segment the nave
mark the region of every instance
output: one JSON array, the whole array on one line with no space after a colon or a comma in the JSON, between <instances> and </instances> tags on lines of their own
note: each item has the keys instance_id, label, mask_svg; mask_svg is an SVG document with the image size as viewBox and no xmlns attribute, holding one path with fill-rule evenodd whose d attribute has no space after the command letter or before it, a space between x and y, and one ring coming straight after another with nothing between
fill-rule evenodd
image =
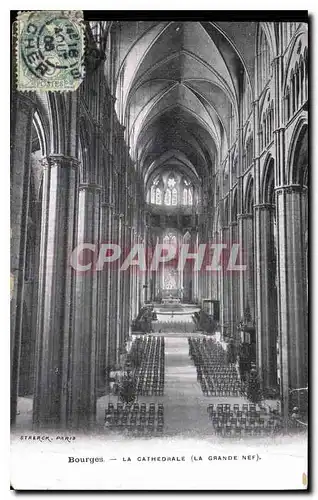
<instances>
[{"instance_id":1,"label":"nave","mask_svg":"<svg viewBox=\"0 0 318 500\"><path fill-rule=\"evenodd\" d=\"M307 412L300 393L308 393L308 200L310 173L308 153L308 26L306 22L189 21L87 21L87 39L90 45L84 82L72 93L13 92L12 109L11 208L11 425L21 426L25 414L36 429L91 429L103 424L116 372L123 371L122 362L138 332L165 340L164 371L155 372L150 357L139 375L141 392L166 392L137 397L164 404L164 429L172 432L178 409L184 417L184 431L188 433L187 413L207 419L207 404L235 403L237 388L234 368L221 370L228 382L214 385L213 365L198 371L186 353L187 337L196 337L196 332L219 336L246 379L254 362L264 400L281 406L286 422L295 407ZM125 267L126 255L151 257L161 244L171 254L169 259ZM108 267L104 243L114 244L121 256ZM172 306L192 305L195 311L179 322ZM207 249L226 248L223 259L206 254L199 267L202 244ZM244 421L242 406L223 418L223 406L220 421ZM238 249L245 266L237 270L230 257ZM158 386L152 391L152 379L146 377L147 363ZM138 409L132 413L132 427L140 425ZM157 419L146 406L147 421ZM207 420L212 425L215 417L213 407ZM182 398L183 391L189 396L187 406ZM156 355L156 346L149 344L149 351ZM188 249L186 263L179 258ZM101 255L102 267L94 272Z\"/></svg>"},{"instance_id":2,"label":"nave","mask_svg":"<svg viewBox=\"0 0 318 500\"><path fill-rule=\"evenodd\" d=\"M226 353L221 345L199 333L189 337L184 333L175 334L171 333L164 337L165 353L164 395L156 396L150 391L148 396L138 395L134 403L126 405L120 402L120 399L113 396L105 396L98 401L97 418L98 424L107 432L124 433L131 436L147 436L152 435L170 437L174 436L195 437L213 436L236 438L247 438L273 435L281 431L282 423L277 404L271 401L264 402L260 405L251 403L244 394L238 392L229 397L231 386L226 378L220 371L220 366L223 370L236 369L226 361ZM223 351L222 361L215 364L208 363L205 367L213 373L218 384L223 381L223 392L203 390L200 374L200 365L195 366L191 353L190 345L194 342L202 347L202 351L206 350L207 344L215 352L217 357ZM153 425L151 421L151 407L153 407ZM162 425L157 424L160 419ZM160 336L158 340L164 338Z\"/></svg>"},{"instance_id":3,"label":"nave","mask_svg":"<svg viewBox=\"0 0 318 500\"><path fill-rule=\"evenodd\" d=\"M228 357L223 344L200 333L195 333L189 337L186 333L170 333L135 337L132 346L132 352L135 346L150 345L150 349L145 348L139 360L138 367L132 368L134 387L133 396L129 402L124 402L120 396L111 393L98 399L95 432L106 435L122 435L130 438L159 436L168 438L173 436L192 437L205 437L212 436L216 438L247 439L254 437L272 437L283 432L283 422L279 403L274 401L263 401L256 404L248 400L237 366L228 362ZM19 397L16 429L32 429L32 399Z\"/></svg>"}]
</instances>

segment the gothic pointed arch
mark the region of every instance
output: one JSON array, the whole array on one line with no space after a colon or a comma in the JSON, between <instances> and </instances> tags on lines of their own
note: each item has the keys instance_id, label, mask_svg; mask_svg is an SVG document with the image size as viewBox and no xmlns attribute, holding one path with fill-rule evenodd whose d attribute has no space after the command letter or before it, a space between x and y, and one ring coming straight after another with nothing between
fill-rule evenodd
<instances>
[{"instance_id":1,"label":"gothic pointed arch","mask_svg":"<svg viewBox=\"0 0 318 500\"><path fill-rule=\"evenodd\" d=\"M302 118L300 118L295 126L288 154L288 159L287 164L290 166L289 169L288 179L290 184L298 184L303 186L308 184L308 123Z\"/></svg>"},{"instance_id":2,"label":"gothic pointed arch","mask_svg":"<svg viewBox=\"0 0 318 500\"><path fill-rule=\"evenodd\" d=\"M254 180L252 175L250 175L247 182L245 191L244 204L244 212L249 214L253 214L254 196Z\"/></svg>"},{"instance_id":3,"label":"gothic pointed arch","mask_svg":"<svg viewBox=\"0 0 318 500\"><path fill-rule=\"evenodd\" d=\"M275 204L275 196L274 192L275 184L275 165L274 158L269 154L266 158L262 184L262 199L263 203L271 204Z\"/></svg>"}]
</instances>

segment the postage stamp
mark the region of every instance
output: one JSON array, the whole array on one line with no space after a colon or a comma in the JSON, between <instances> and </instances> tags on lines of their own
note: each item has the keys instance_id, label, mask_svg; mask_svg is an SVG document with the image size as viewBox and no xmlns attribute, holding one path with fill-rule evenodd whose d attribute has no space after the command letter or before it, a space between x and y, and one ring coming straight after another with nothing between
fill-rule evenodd
<instances>
[{"instance_id":1,"label":"postage stamp","mask_svg":"<svg viewBox=\"0 0 318 500\"><path fill-rule=\"evenodd\" d=\"M21 91L72 91L78 88L84 77L84 52L85 48L83 11L29 11L19 13L17 23L17 44L16 49L17 71L17 89Z\"/></svg>"}]
</instances>

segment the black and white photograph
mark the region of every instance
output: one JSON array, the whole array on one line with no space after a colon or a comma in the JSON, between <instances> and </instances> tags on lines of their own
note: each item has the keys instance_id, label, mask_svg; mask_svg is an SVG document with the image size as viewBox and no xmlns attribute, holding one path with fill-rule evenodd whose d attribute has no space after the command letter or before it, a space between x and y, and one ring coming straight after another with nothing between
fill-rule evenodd
<instances>
[{"instance_id":1,"label":"black and white photograph","mask_svg":"<svg viewBox=\"0 0 318 500\"><path fill-rule=\"evenodd\" d=\"M308 332L309 220L309 20L307 11L225 11L185 12L153 11L25 10L11 13L11 145L10 210L11 280L10 284L11 450L10 482L12 490L236 490L308 490L308 444L309 338Z\"/></svg>"}]
</instances>

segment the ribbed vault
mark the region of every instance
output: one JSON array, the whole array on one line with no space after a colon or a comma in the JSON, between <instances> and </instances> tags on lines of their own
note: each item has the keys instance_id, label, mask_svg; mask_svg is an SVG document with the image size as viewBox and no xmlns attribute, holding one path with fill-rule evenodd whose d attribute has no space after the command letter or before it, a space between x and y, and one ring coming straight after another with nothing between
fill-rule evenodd
<instances>
[{"instance_id":1,"label":"ribbed vault","mask_svg":"<svg viewBox=\"0 0 318 500\"><path fill-rule=\"evenodd\" d=\"M131 156L142 173L145 180L150 177L148 170L158 169L158 165L164 165L166 156L170 154L198 177L203 179L217 163L221 162L232 143L231 131L236 130L238 123L238 105L241 95L243 77L249 82L252 75L247 72L253 67L252 55L255 49L243 43L246 37L238 38L237 44L241 52L247 55L247 61L243 60L241 53L237 50L235 36L240 30L232 30L229 36L226 31L231 28L231 23L191 22L118 22L112 26L112 36L121 40L121 50L116 59L116 109L119 120L126 128L126 138L129 143ZM253 23L249 23L250 37L255 36Z\"/></svg>"}]
</instances>

